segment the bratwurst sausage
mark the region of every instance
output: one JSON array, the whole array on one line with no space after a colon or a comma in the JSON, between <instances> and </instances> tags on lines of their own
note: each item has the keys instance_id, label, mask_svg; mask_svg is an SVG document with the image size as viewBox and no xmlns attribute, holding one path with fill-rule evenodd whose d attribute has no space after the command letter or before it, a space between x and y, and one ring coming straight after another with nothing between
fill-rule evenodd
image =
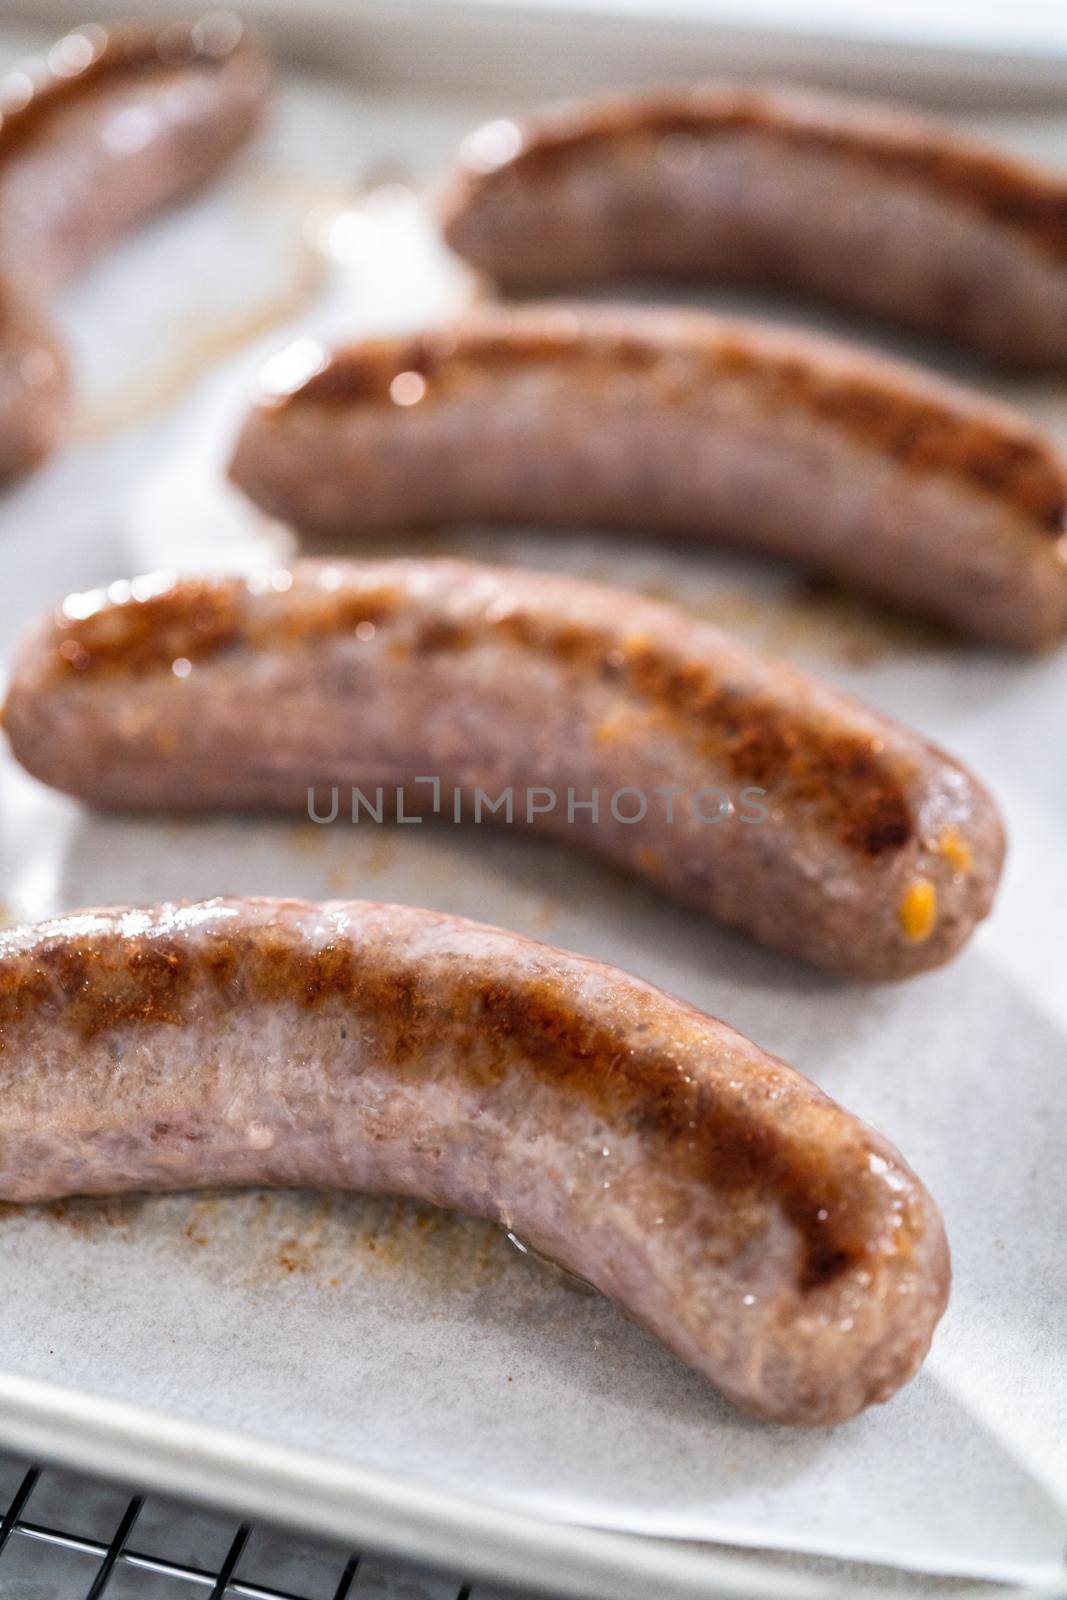
<instances>
[{"instance_id":1,"label":"bratwurst sausage","mask_svg":"<svg viewBox=\"0 0 1067 1600\"><path fill-rule=\"evenodd\" d=\"M147 578L70 598L29 637L15 664L4 720L14 754L37 778L99 806L177 810L228 807L311 808L316 820L384 811L439 811L445 818L526 823L635 871L674 897L772 946L844 975L895 979L938 965L958 950L990 907L1004 852L1001 824L990 796L965 768L906 729L669 605L562 577L451 561L301 562L267 580Z\"/></svg>"},{"instance_id":2,"label":"bratwurst sausage","mask_svg":"<svg viewBox=\"0 0 1067 1600\"><path fill-rule=\"evenodd\" d=\"M68 361L49 319L37 302L0 277L0 485L42 461L54 447L69 405L70 387Z\"/></svg>"},{"instance_id":3,"label":"bratwurst sausage","mask_svg":"<svg viewBox=\"0 0 1067 1600\"><path fill-rule=\"evenodd\" d=\"M233 16L219 12L192 25L180 23L134 30L84 26L59 41L49 50L45 72L15 69L0 82L0 301L26 308L0 320L0 472L10 475L34 464L51 448L62 426L67 401L62 368L42 311L50 296L102 250L151 213L179 199L208 180L252 133L263 111L268 83L266 60ZM8 338L8 328L25 329L30 324L39 335L28 351Z\"/></svg>"},{"instance_id":4,"label":"bratwurst sausage","mask_svg":"<svg viewBox=\"0 0 1067 1600\"><path fill-rule=\"evenodd\" d=\"M708 279L806 292L935 334L1009 363L1063 365L1067 360L1067 179L961 135L941 122L907 111L795 88L714 83L645 97L621 96L549 109L524 124L496 120L469 136L443 202L443 230L454 250L507 286L542 286L651 277Z\"/></svg>"},{"instance_id":5,"label":"bratwurst sausage","mask_svg":"<svg viewBox=\"0 0 1067 1600\"><path fill-rule=\"evenodd\" d=\"M230 475L267 512L307 529L350 534L422 523L586 524L721 539L792 560L948 621L980 638L1027 649L1049 643L1067 629L1067 464L1054 442L1024 418L923 372L818 336L691 312L557 307L482 310L456 326L410 338L374 340L335 353L303 341L312 374L291 391L292 361L268 362L259 398L241 433Z\"/></svg>"},{"instance_id":6,"label":"bratwurst sausage","mask_svg":"<svg viewBox=\"0 0 1067 1600\"><path fill-rule=\"evenodd\" d=\"M788 1066L720 1022L615 969L487 926L414 908L364 903L220 899L201 904L87 911L0 935L0 1198L26 1202L78 1194L250 1184L321 1186L413 1195L497 1221L610 1296L744 1409L778 1423L828 1424L887 1398L918 1369L947 1299L950 1260L936 1205L893 1147Z\"/></svg>"}]
</instances>

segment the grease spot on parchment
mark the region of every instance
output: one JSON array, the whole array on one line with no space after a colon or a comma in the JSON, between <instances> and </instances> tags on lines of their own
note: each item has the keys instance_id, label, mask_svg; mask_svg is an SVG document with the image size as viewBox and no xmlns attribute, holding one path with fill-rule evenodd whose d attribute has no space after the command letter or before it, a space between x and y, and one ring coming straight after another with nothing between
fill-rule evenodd
<instances>
[{"instance_id":1,"label":"grease spot on parchment","mask_svg":"<svg viewBox=\"0 0 1067 1600\"><path fill-rule=\"evenodd\" d=\"M233 355L274 329L291 321L312 304L321 287L326 269L321 257L299 242L299 235L294 235L296 243L285 283L270 296L252 302L241 316L229 315L224 323L207 323L198 317L186 326L167 359L132 376L95 401L83 403L75 418L71 435L79 442L100 440L169 410L193 384Z\"/></svg>"},{"instance_id":2,"label":"grease spot on parchment","mask_svg":"<svg viewBox=\"0 0 1067 1600\"><path fill-rule=\"evenodd\" d=\"M533 1252L517 1252L499 1226L406 1198L367 1196L338 1191L253 1190L70 1199L36 1206L0 1205L0 1228L18 1220L72 1230L87 1242L140 1243L147 1232L164 1260L181 1257L200 1278L263 1293L297 1280L308 1293L358 1288L383 1277L402 1281L403 1291L433 1311L446 1294L470 1295L484 1287L511 1296L526 1294L541 1297L554 1288L588 1292L588 1288Z\"/></svg>"},{"instance_id":3,"label":"grease spot on parchment","mask_svg":"<svg viewBox=\"0 0 1067 1600\"><path fill-rule=\"evenodd\" d=\"M129 1228L151 1203L153 1197L141 1195L73 1198L27 1206L5 1201L0 1203L0 1224L26 1218L39 1218L75 1233L89 1236Z\"/></svg>"},{"instance_id":4,"label":"grease spot on parchment","mask_svg":"<svg viewBox=\"0 0 1067 1600\"><path fill-rule=\"evenodd\" d=\"M328 887L335 894L362 897L364 883L378 879L391 871L398 861L398 846L386 838L374 842L355 859L346 859L332 868L327 878Z\"/></svg>"}]
</instances>

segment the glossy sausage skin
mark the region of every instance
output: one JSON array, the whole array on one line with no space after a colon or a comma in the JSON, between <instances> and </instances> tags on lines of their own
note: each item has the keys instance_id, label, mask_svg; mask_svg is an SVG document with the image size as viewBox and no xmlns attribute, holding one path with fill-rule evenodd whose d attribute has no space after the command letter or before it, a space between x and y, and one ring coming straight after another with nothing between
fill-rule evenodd
<instances>
[{"instance_id":1,"label":"glossy sausage skin","mask_svg":"<svg viewBox=\"0 0 1067 1600\"><path fill-rule=\"evenodd\" d=\"M455 251L505 285L547 287L634 278L700 278L806 292L923 330L1009 363L1063 366L1067 361L1067 180L908 111L793 88L714 83L646 97L618 97L553 108L523 124L492 122L469 137L443 203L444 233Z\"/></svg>"},{"instance_id":2,"label":"glossy sausage skin","mask_svg":"<svg viewBox=\"0 0 1067 1600\"><path fill-rule=\"evenodd\" d=\"M993 800L965 768L914 734L817 681L740 644L676 607L570 578L450 561L301 562L267 581L149 578L70 598L29 636L14 667L4 720L15 756L41 780L98 806L154 809L285 808L348 820L352 785L389 821L399 786L407 816L432 809L436 777L440 815L455 820L454 788L461 790L460 820L531 826L635 872L671 896L768 944L836 972L870 978L900 978L949 960L990 907L1003 856L1003 833Z\"/></svg>"},{"instance_id":3,"label":"glossy sausage skin","mask_svg":"<svg viewBox=\"0 0 1067 1600\"><path fill-rule=\"evenodd\" d=\"M292 370L288 359L266 366L259 402L245 423L231 468L233 479L267 512L304 528L351 535L408 525L470 522L599 526L725 541L787 559L951 623L978 638L1026 649L1049 644L1067 629L1067 464L1055 442L1019 415L921 371L818 336L690 311L557 307L488 308L456 325L409 338L374 340L330 354L306 341L313 372L294 390L273 388L273 373Z\"/></svg>"},{"instance_id":4,"label":"glossy sausage skin","mask_svg":"<svg viewBox=\"0 0 1067 1600\"><path fill-rule=\"evenodd\" d=\"M0 329L0 475L10 476L35 464L56 443L66 412L66 387L58 382L57 350L44 313L51 296L100 252L148 216L205 183L249 137L260 120L269 81L265 59L234 17L219 12L198 22L131 30L86 26L66 36L48 51L47 70L15 69L0 84L0 299L17 309ZM38 334L29 360L7 331L13 325L16 333L31 324Z\"/></svg>"},{"instance_id":5,"label":"glossy sausage skin","mask_svg":"<svg viewBox=\"0 0 1067 1600\"><path fill-rule=\"evenodd\" d=\"M0 484L40 464L53 450L69 405L70 385L67 359L48 318L33 299L0 278Z\"/></svg>"},{"instance_id":6,"label":"glossy sausage skin","mask_svg":"<svg viewBox=\"0 0 1067 1600\"><path fill-rule=\"evenodd\" d=\"M888 1397L918 1369L946 1301L950 1266L940 1215L928 1194L894 1148L790 1068L720 1022L616 969L486 926L405 906L218 899L202 904L82 912L0 935L0 1197L13 1201L206 1185L308 1185L408 1194L495 1220L612 1297L740 1406L777 1423L830 1424Z\"/></svg>"}]
</instances>

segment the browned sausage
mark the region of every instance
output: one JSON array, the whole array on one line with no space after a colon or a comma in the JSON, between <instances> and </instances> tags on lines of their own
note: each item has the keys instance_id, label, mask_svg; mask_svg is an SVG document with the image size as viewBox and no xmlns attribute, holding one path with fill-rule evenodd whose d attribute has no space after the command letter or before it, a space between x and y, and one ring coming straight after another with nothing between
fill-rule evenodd
<instances>
[{"instance_id":1,"label":"browned sausage","mask_svg":"<svg viewBox=\"0 0 1067 1600\"><path fill-rule=\"evenodd\" d=\"M99 252L147 216L205 183L250 135L262 114L268 82L266 60L232 15L220 12L196 22L135 29L80 28L54 44L44 74L15 69L0 84L0 295L5 311L0 327L0 474L9 476L36 463L51 448L62 429L66 408L61 359L45 326L44 308L55 291ZM31 347L24 346L27 327L35 332Z\"/></svg>"},{"instance_id":2,"label":"browned sausage","mask_svg":"<svg viewBox=\"0 0 1067 1600\"><path fill-rule=\"evenodd\" d=\"M1055 442L1016 414L917 370L817 336L690 312L556 307L484 310L455 326L411 338L366 341L334 354L310 345L314 374L290 393L272 389L272 373L291 363L268 364L261 398L244 425L231 470L234 480L267 512L308 529L350 533L422 523L588 524L721 539L787 558L953 623L980 638L1027 649L1049 643L1067 629L1067 467Z\"/></svg>"},{"instance_id":3,"label":"browned sausage","mask_svg":"<svg viewBox=\"0 0 1067 1600\"><path fill-rule=\"evenodd\" d=\"M391 816L398 787L407 815L436 806L445 818L529 824L637 872L670 895L774 947L845 975L898 978L941 964L958 951L990 906L1002 863L1003 834L994 802L969 771L917 735L801 673L745 647L676 607L567 578L449 561L304 563L250 589L244 580L148 579L70 598L32 633L15 664L4 720L15 756L38 778L97 805L139 808L312 807L315 818Z\"/></svg>"},{"instance_id":4,"label":"browned sausage","mask_svg":"<svg viewBox=\"0 0 1067 1600\"><path fill-rule=\"evenodd\" d=\"M549 109L522 125L498 120L470 136L444 203L444 233L456 251L506 285L547 286L642 277L701 278L800 290L934 333L1010 363L1062 365L1067 361L1067 179L964 137L942 123L907 111L793 88L714 83L646 97L618 97Z\"/></svg>"},{"instance_id":5,"label":"browned sausage","mask_svg":"<svg viewBox=\"0 0 1067 1600\"><path fill-rule=\"evenodd\" d=\"M21 1202L77 1194L249 1184L311 1185L408 1194L496 1220L616 1300L744 1409L779 1423L830 1424L888 1397L918 1369L947 1299L950 1260L936 1205L893 1147L789 1067L720 1022L615 969L482 925L405 906L220 899L204 904L85 912L0 934L0 1197Z\"/></svg>"},{"instance_id":6,"label":"browned sausage","mask_svg":"<svg viewBox=\"0 0 1067 1600\"><path fill-rule=\"evenodd\" d=\"M0 277L0 484L39 464L53 449L69 404L70 386L67 359L48 318L38 307L37 302Z\"/></svg>"}]
</instances>

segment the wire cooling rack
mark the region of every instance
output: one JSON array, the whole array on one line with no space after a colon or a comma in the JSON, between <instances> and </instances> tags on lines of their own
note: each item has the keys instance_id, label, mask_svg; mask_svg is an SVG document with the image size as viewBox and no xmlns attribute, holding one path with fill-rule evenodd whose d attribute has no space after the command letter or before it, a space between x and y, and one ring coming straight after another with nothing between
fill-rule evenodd
<instances>
[{"instance_id":1,"label":"wire cooling rack","mask_svg":"<svg viewBox=\"0 0 1067 1600\"><path fill-rule=\"evenodd\" d=\"M235 1525L230 1519L175 1502L135 1494L61 1471L0 1456L0 1600L162 1600L319 1600L479 1600L468 1583L383 1565L376 1560L252 1524Z\"/></svg>"}]
</instances>

